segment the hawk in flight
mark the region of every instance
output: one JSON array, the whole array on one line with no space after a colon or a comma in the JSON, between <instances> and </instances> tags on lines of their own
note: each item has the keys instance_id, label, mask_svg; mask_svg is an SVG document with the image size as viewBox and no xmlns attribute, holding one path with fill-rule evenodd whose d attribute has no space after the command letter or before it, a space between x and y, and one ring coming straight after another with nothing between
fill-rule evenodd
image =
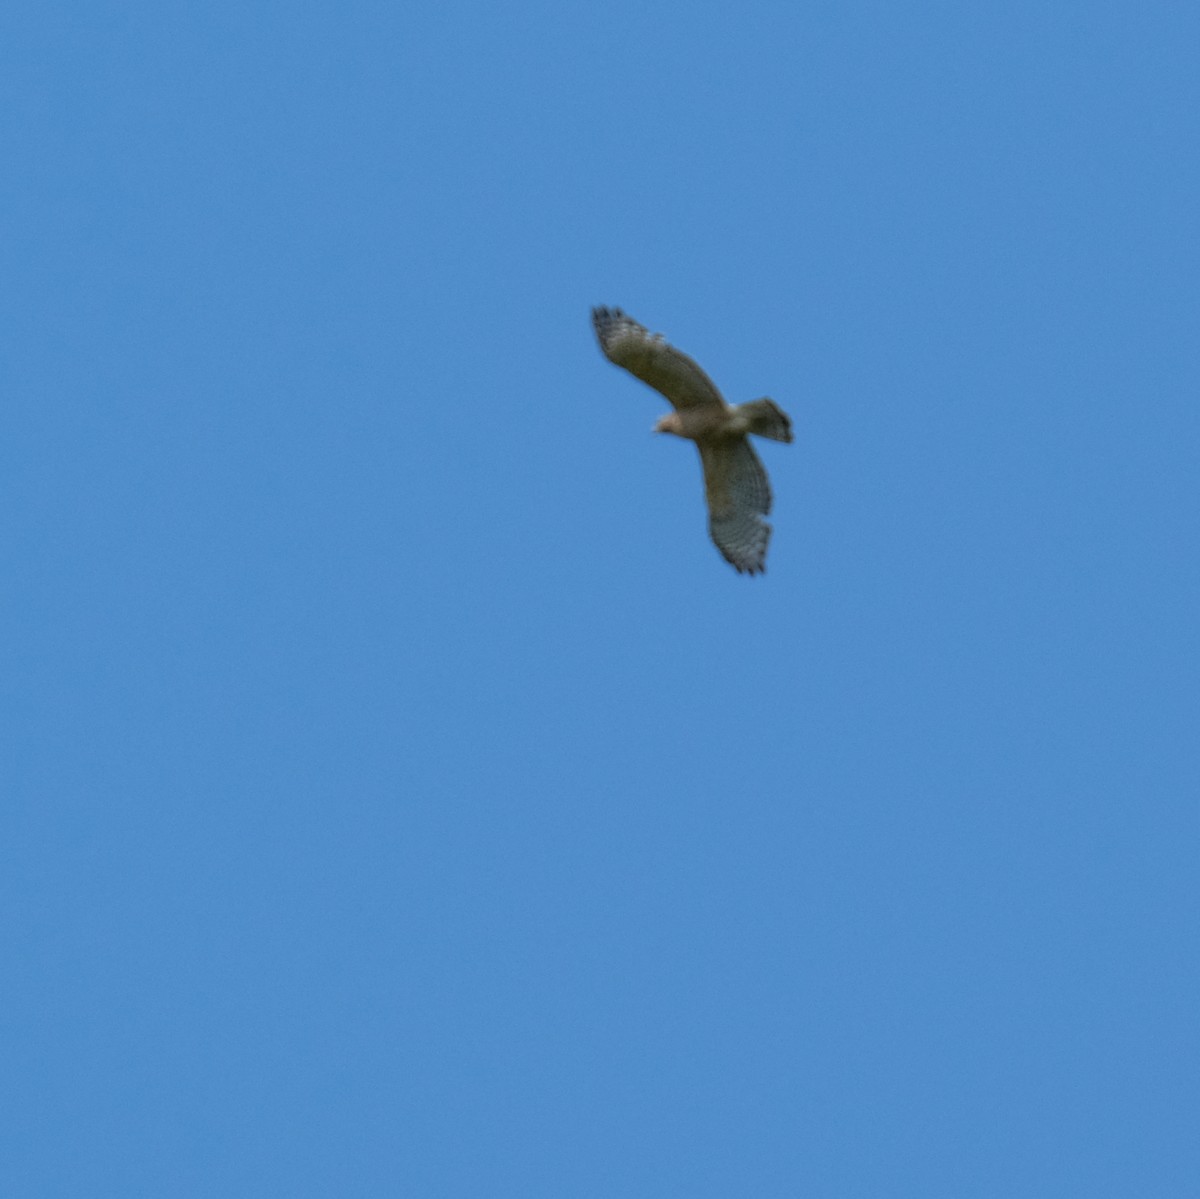
<instances>
[{"instance_id":1,"label":"hawk in flight","mask_svg":"<svg viewBox=\"0 0 1200 1199\"><path fill-rule=\"evenodd\" d=\"M788 444L792 441L791 420L772 400L764 398L729 407L713 383L696 363L617 308L596 307L592 312L593 324L604 356L665 396L676 409L659 420L653 431L671 433L695 441L701 458L709 516L709 534L724 557L740 573L763 572L771 527L764 518L770 513L772 498L765 470L747 437L751 433Z\"/></svg>"}]
</instances>

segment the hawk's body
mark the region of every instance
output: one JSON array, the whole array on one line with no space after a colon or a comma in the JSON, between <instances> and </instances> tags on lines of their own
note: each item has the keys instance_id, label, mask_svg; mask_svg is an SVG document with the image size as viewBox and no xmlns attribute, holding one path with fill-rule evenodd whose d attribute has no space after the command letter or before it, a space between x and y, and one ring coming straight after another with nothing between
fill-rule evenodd
<instances>
[{"instance_id":1,"label":"hawk's body","mask_svg":"<svg viewBox=\"0 0 1200 1199\"><path fill-rule=\"evenodd\" d=\"M605 356L663 394L676 410L659 420L655 431L668 432L695 441L701 456L709 514L709 531L719 551L738 571L752 574L765 570L765 556L771 528L764 518L770 513L772 499L766 473L747 437L750 433L787 443L792 440L790 420L769 398L734 406L727 405L716 387L696 363L616 308L593 308L593 325Z\"/></svg>"}]
</instances>

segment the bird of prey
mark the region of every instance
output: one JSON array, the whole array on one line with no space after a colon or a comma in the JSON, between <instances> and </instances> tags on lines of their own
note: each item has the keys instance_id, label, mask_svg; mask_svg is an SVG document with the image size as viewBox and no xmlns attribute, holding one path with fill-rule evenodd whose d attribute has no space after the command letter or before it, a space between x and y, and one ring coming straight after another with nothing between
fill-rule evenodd
<instances>
[{"instance_id":1,"label":"bird of prey","mask_svg":"<svg viewBox=\"0 0 1200 1199\"><path fill-rule=\"evenodd\" d=\"M657 422L653 431L671 433L695 442L701 458L709 516L709 532L717 548L735 569L752 575L765 570L765 558L771 527L764 518L770 513L772 498L766 473L747 436L751 433L788 444L792 441L791 420L772 400L765 398L733 406L728 406L713 383L695 362L617 308L597 307L592 310L593 325L601 348L607 358L665 396L675 409Z\"/></svg>"}]
</instances>

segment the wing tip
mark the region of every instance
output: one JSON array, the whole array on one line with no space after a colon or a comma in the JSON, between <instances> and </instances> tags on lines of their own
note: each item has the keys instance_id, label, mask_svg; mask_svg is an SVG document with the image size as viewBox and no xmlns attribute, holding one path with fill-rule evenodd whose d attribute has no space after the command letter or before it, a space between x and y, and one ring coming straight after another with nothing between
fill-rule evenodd
<instances>
[{"instance_id":1,"label":"wing tip","mask_svg":"<svg viewBox=\"0 0 1200 1199\"><path fill-rule=\"evenodd\" d=\"M593 324L598 330L602 325L607 326L628 319L627 314L619 307L610 307L601 305L591 307L591 315Z\"/></svg>"},{"instance_id":2,"label":"wing tip","mask_svg":"<svg viewBox=\"0 0 1200 1199\"><path fill-rule=\"evenodd\" d=\"M620 325L628 321L625 313L618 307L594 306L591 311L593 328L602 349L607 353L616 336L616 332Z\"/></svg>"},{"instance_id":3,"label":"wing tip","mask_svg":"<svg viewBox=\"0 0 1200 1199\"><path fill-rule=\"evenodd\" d=\"M770 532L769 527L760 545L754 546L748 553L728 549L715 541L719 551L728 563L736 570L739 575L744 574L751 577L766 573L767 566L766 561Z\"/></svg>"}]
</instances>

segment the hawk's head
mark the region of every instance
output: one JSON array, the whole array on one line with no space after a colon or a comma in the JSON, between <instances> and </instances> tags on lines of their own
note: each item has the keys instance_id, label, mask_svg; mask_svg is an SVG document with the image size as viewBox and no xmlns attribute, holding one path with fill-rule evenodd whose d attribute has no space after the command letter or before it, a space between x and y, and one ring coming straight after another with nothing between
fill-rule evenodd
<instances>
[{"instance_id":1,"label":"hawk's head","mask_svg":"<svg viewBox=\"0 0 1200 1199\"><path fill-rule=\"evenodd\" d=\"M683 434L682 424L678 412L671 412L660 418L654 426L653 431L657 433L671 433L682 436Z\"/></svg>"}]
</instances>

